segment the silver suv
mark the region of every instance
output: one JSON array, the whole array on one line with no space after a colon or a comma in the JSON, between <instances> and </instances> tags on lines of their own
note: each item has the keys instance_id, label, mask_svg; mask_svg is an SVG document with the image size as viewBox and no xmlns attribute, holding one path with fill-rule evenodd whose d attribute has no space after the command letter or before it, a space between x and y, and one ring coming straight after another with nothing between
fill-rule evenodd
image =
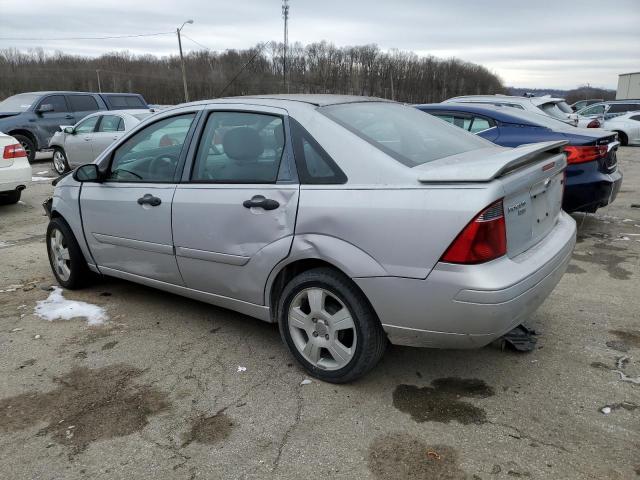
<instances>
[{"instance_id":1,"label":"silver suv","mask_svg":"<svg viewBox=\"0 0 640 480\"><path fill-rule=\"evenodd\" d=\"M457 348L482 347L522 322L552 291L567 267L575 241L575 223L561 208L566 161L562 141L528 145L513 149L500 147L407 105L362 97L293 95L220 99L183 105L158 113L120 138L92 163L83 165L57 183L52 200L44 204L51 219L47 232L47 250L55 279L66 288L84 287L91 273L119 277L234 310L279 325L283 340L297 360L313 375L330 382L345 382L363 375L380 360L388 340L399 345Z\"/></svg>"}]
</instances>

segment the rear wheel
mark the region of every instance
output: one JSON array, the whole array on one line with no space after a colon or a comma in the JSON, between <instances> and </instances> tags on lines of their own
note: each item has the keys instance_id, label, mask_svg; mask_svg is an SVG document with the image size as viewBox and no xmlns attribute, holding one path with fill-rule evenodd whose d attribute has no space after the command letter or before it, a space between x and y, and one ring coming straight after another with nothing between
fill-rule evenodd
<instances>
[{"instance_id":1,"label":"rear wheel","mask_svg":"<svg viewBox=\"0 0 640 480\"><path fill-rule=\"evenodd\" d=\"M47 249L50 265L58 283L65 288L70 289L78 289L87 285L92 276L81 250L68 224L62 218L52 218L48 225L46 238L47 242Z\"/></svg>"},{"instance_id":2,"label":"rear wheel","mask_svg":"<svg viewBox=\"0 0 640 480\"><path fill-rule=\"evenodd\" d=\"M278 303L278 319L282 338L293 355L310 374L322 380L335 383L345 383L361 377L375 366L383 355L387 341L386 336L375 313L363 295L349 279L340 273L329 268L317 268L302 273L291 280L286 286Z\"/></svg>"},{"instance_id":3,"label":"rear wheel","mask_svg":"<svg viewBox=\"0 0 640 480\"><path fill-rule=\"evenodd\" d=\"M4 192L0 192L0 205L8 205L17 203L21 197L21 190L14 190L16 191Z\"/></svg>"},{"instance_id":4,"label":"rear wheel","mask_svg":"<svg viewBox=\"0 0 640 480\"><path fill-rule=\"evenodd\" d=\"M64 150L58 147L55 147L53 152L52 165L53 170L59 175L62 175L70 169L68 163Z\"/></svg>"},{"instance_id":5,"label":"rear wheel","mask_svg":"<svg viewBox=\"0 0 640 480\"><path fill-rule=\"evenodd\" d=\"M35 144L28 136L17 134L12 136L20 143L27 154L27 156L29 163L33 162L35 158L36 148Z\"/></svg>"},{"instance_id":6,"label":"rear wheel","mask_svg":"<svg viewBox=\"0 0 640 480\"><path fill-rule=\"evenodd\" d=\"M625 133L621 131L617 131L618 136L621 146L627 146L628 144L628 138L626 134Z\"/></svg>"}]
</instances>

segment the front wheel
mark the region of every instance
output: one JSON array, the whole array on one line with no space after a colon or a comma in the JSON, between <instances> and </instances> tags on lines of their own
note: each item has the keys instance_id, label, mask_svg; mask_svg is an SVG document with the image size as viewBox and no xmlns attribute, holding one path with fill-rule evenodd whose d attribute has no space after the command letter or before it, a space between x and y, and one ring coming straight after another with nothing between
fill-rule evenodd
<instances>
[{"instance_id":1,"label":"front wheel","mask_svg":"<svg viewBox=\"0 0 640 480\"><path fill-rule=\"evenodd\" d=\"M13 137L20 143L27 154L27 158L29 163L33 163L35 159L36 150L36 146L34 142L28 137L20 134L13 135Z\"/></svg>"},{"instance_id":2,"label":"front wheel","mask_svg":"<svg viewBox=\"0 0 640 480\"><path fill-rule=\"evenodd\" d=\"M87 266L85 259L79 246L68 224L60 217L51 219L48 226L46 235L47 251L51 268L54 275L59 284L65 288L70 289L78 289L86 286L91 278L91 273Z\"/></svg>"},{"instance_id":3,"label":"front wheel","mask_svg":"<svg viewBox=\"0 0 640 480\"><path fill-rule=\"evenodd\" d=\"M361 377L375 366L383 355L387 341L386 336L375 313L364 296L350 280L340 273L328 268L317 268L302 273L291 280L286 286L278 303L278 318L281 335L285 343L293 355L310 374L322 380L334 383L346 383Z\"/></svg>"},{"instance_id":4,"label":"front wheel","mask_svg":"<svg viewBox=\"0 0 640 480\"><path fill-rule=\"evenodd\" d=\"M59 148L55 148L53 153L52 164L53 169L58 175L62 175L70 169L68 163L66 155L63 149Z\"/></svg>"}]
</instances>

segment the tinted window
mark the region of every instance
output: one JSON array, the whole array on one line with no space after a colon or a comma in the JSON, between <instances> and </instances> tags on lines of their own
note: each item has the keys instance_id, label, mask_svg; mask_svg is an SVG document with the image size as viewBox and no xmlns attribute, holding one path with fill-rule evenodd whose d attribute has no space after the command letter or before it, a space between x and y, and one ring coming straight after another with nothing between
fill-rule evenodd
<instances>
[{"instance_id":1,"label":"tinted window","mask_svg":"<svg viewBox=\"0 0 640 480\"><path fill-rule=\"evenodd\" d=\"M611 104L610 108L607 113L624 113L626 112L640 109L640 104Z\"/></svg>"},{"instance_id":2,"label":"tinted window","mask_svg":"<svg viewBox=\"0 0 640 480\"><path fill-rule=\"evenodd\" d=\"M282 117L265 114L237 112L215 112L209 116L201 138L191 181L213 183L273 183L277 180L278 172L285 145L283 123Z\"/></svg>"},{"instance_id":3,"label":"tinted window","mask_svg":"<svg viewBox=\"0 0 640 480\"><path fill-rule=\"evenodd\" d=\"M84 134L93 132L97 122L99 118L98 116L94 116L81 121L75 128L75 132L79 134Z\"/></svg>"},{"instance_id":4,"label":"tinted window","mask_svg":"<svg viewBox=\"0 0 640 480\"><path fill-rule=\"evenodd\" d=\"M450 113L452 114L440 114L434 115L439 118L448 122L458 127L463 129L468 130L471 125L471 117L460 114L456 114Z\"/></svg>"},{"instance_id":5,"label":"tinted window","mask_svg":"<svg viewBox=\"0 0 640 480\"><path fill-rule=\"evenodd\" d=\"M405 165L411 167L445 157L481 148L487 148L491 143L474 135L462 132L412 107L389 102L362 102L327 106L318 110L344 127ZM399 132L393 139L375 133L392 131Z\"/></svg>"},{"instance_id":6,"label":"tinted window","mask_svg":"<svg viewBox=\"0 0 640 480\"><path fill-rule=\"evenodd\" d=\"M86 95L71 95L66 97L70 104L72 110L78 112L91 111L95 111L100 110L96 101L92 96Z\"/></svg>"},{"instance_id":7,"label":"tinted window","mask_svg":"<svg viewBox=\"0 0 640 480\"><path fill-rule=\"evenodd\" d=\"M640 121L640 115L635 115L630 117L631 120Z\"/></svg>"},{"instance_id":8,"label":"tinted window","mask_svg":"<svg viewBox=\"0 0 640 480\"><path fill-rule=\"evenodd\" d=\"M333 160L314 138L294 119L290 119L290 124L292 131L294 153L300 182L304 184L342 184L348 181L346 177Z\"/></svg>"},{"instance_id":9,"label":"tinted window","mask_svg":"<svg viewBox=\"0 0 640 480\"><path fill-rule=\"evenodd\" d=\"M110 170L109 179L113 181L128 182L169 182L173 181L180 153L195 114L186 114L164 119L148 126L135 134L115 150Z\"/></svg>"},{"instance_id":10,"label":"tinted window","mask_svg":"<svg viewBox=\"0 0 640 480\"><path fill-rule=\"evenodd\" d=\"M136 96L122 95L110 95L106 97L106 98L111 107L118 108L146 108L146 106L140 97Z\"/></svg>"},{"instance_id":11,"label":"tinted window","mask_svg":"<svg viewBox=\"0 0 640 480\"><path fill-rule=\"evenodd\" d=\"M114 115L103 115L97 132L109 132L124 131L124 121L121 117Z\"/></svg>"},{"instance_id":12,"label":"tinted window","mask_svg":"<svg viewBox=\"0 0 640 480\"><path fill-rule=\"evenodd\" d=\"M63 95L55 95L49 96L44 98L40 104L40 106L45 105L51 105L53 108L53 112L67 112L68 108ZM52 112L47 112L50 113Z\"/></svg>"}]
</instances>

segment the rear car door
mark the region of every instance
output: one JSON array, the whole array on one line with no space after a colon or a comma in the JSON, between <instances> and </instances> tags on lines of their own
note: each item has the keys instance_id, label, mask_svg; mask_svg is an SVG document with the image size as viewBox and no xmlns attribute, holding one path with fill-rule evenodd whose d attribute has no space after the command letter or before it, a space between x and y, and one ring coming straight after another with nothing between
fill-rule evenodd
<instances>
[{"instance_id":1,"label":"rear car door","mask_svg":"<svg viewBox=\"0 0 640 480\"><path fill-rule=\"evenodd\" d=\"M84 231L91 253L100 269L108 274L125 278L131 275L178 285L183 284L175 259L171 226L171 210L173 196L186 153L185 146L191 137L196 111L184 111L161 118L137 131L114 149L105 160L106 178L103 183L83 183L80 200Z\"/></svg>"},{"instance_id":2,"label":"rear car door","mask_svg":"<svg viewBox=\"0 0 640 480\"><path fill-rule=\"evenodd\" d=\"M198 144L193 146L193 162L190 169L186 169L182 183L178 185L174 199L172 220L176 258L186 286L194 289L259 305L264 304L264 288L268 275L276 264L287 256L292 244L299 192L287 133L286 111L278 108L234 106L232 110L213 109L206 112Z\"/></svg>"},{"instance_id":3,"label":"rear car door","mask_svg":"<svg viewBox=\"0 0 640 480\"><path fill-rule=\"evenodd\" d=\"M94 96L85 94L66 94L67 101L70 106L76 121L79 121L88 115L100 110L97 100Z\"/></svg>"},{"instance_id":4,"label":"rear car door","mask_svg":"<svg viewBox=\"0 0 640 480\"><path fill-rule=\"evenodd\" d=\"M95 158L92 145L92 137L100 116L95 115L87 118L76 125L72 134L65 134L64 147L68 162L70 166L83 164L91 162Z\"/></svg>"},{"instance_id":5,"label":"rear car door","mask_svg":"<svg viewBox=\"0 0 640 480\"><path fill-rule=\"evenodd\" d=\"M71 112L64 95L47 95L40 100L35 110L38 117L36 120L37 127L42 132L47 144L53 135L61 125L70 125L74 123L75 118ZM38 111L44 107L50 111Z\"/></svg>"},{"instance_id":6,"label":"rear car door","mask_svg":"<svg viewBox=\"0 0 640 480\"><path fill-rule=\"evenodd\" d=\"M110 145L124 135L125 129L125 120L119 115L110 114L108 115L101 115L98 125L94 134L92 135L93 139L92 143L94 158L98 156Z\"/></svg>"}]
</instances>

